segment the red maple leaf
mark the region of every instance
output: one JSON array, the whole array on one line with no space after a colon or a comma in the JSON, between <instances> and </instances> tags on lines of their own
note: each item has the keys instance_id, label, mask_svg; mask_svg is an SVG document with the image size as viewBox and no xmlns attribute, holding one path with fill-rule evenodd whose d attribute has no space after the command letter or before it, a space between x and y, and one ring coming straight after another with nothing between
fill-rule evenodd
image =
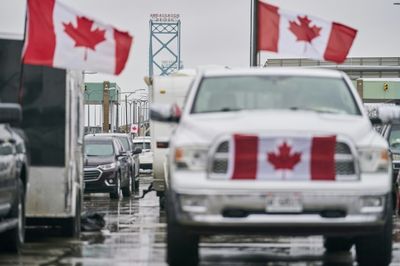
<instances>
[{"instance_id":1,"label":"red maple leaf","mask_svg":"<svg viewBox=\"0 0 400 266\"><path fill-rule=\"evenodd\" d=\"M106 40L105 37L105 30L101 30L98 28L92 31L92 27L94 22L90 20L85 17L77 17L77 28L70 22L67 24L63 22L64 27L64 31L75 41L75 47L84 47L85 49L84 59L86 62L87 56L87 49L95 50L96 45Z\"/></svg>"},{"instance_id":2,"label":"red maple leaf","mask_svg":"<svg viewBox=\"0 0 400 266\"><path fill-rule=\"evenodd\" d=\"M285 141L283 144L278 147L279 151L278 154L272 153L268 153L268 161L274 166L275 170L279 170L279 169L283 170L287 169L289 170L293 170L294 166L300 162L301 158L301 153L295 152L297 153L291 154L293 155L290 154L292 149Z\"/></svg>"},{"instance_id":3,"label":"red maple leaf","mask_svg":"<svg viewBox=\"0 0 400 266\"><path fill-rule=\"evenodd\" d=\"M290 21L290 25L289 30L297 37L297 41L303 41L311 43L311 41L319 36L320 36L321 27L314 26L310 27L311 20L306 16L302 17L298 16L298 20L300 21L300 25L295 21Z\"/></svg>"}]
</instances>

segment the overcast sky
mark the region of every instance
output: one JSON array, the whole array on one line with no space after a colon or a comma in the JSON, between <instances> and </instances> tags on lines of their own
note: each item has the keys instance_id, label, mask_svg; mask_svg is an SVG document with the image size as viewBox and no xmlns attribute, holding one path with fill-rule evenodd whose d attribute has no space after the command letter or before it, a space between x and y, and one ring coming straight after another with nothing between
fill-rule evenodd
<instances>
[{"instance_id":1,"label":"overcast sky","mask_svg":"<svg viewBox=\"0 0 400 266\"><path fill-rule=\"evenodd\" d=\"M124 91L129 91L146 88L142 78L148 74L149 26L149 18L151 13L177 13L181 15L182 28L181 57L186 68L202 65L249 66L249 58L250 0L61 0L67 4L90 17L115 26L120 29L129 31L134 37L134 43L125 69L120 76L100 75L87 75L86 80L91 81L101 81L105 80L116 81ZM349 55L355 57L361 56L368 57L400 56L400 6L393 5L394 0L270 0L269 2L282 8L305 13L345 24L354 28L358 29L358 34ZM0 0L0 33L23 33L25 0ZM290 55L277 55L264 52L262 58L277 58L290 57Z\"/></svg>"}]
</instances>

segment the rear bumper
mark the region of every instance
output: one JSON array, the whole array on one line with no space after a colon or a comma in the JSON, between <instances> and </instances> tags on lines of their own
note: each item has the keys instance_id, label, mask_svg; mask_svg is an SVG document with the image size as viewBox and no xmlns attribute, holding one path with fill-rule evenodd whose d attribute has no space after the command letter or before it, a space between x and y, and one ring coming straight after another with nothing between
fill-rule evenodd
<instances>
[{"instance_id":1,"label":"rear bumper","mask_svg":"<svg viewBox=\"0 0 400 266\"><path fill-rule=\"evenodd\" d=\"M337 193L338 194L324 195L317 193L313 194L302 194L303 211L291 213L267 211L265 195L234 194L214 195L201 195L173 194L172 205L178 223L190 230L205 233L258 233L274 235L360 235L378 231L382 229L386 218L386 210L388 195L376 196L382 200L381 207L363 207L365 196L355 196Z\"/></svg>"}]
</instances>

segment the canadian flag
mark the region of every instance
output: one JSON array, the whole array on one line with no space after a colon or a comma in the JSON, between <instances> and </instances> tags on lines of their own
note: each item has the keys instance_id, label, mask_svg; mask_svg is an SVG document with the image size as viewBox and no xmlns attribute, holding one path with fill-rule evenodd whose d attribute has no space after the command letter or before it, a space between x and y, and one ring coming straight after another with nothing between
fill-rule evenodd
<instances>
[{"instance_id":1,"label":"canadian flag","mask_svg":"<svg viewBox=\"0 0 400 266\"><path fill-rule=\"evenodd\" d=\"M130 131L130 133L138 133L138 125L134 124L131 124Z\"/></svg>"},{"instance_id":2,"label":"canadian flag","mask_svg":"<svg viewBox=\"0 0 400 266\"><path fill-rule=\"evenodd\" d=\"M257 34L258 44L258 51L268 51L291 55L296 55L321 60L332 61L338 63L344 62L355 38L357 30L338 23L324 20L316 17L280 9L278 7L268 4L262 0L258 0L258 19L257 24L258 30Z\"/></svg>"},{"instance_id":3,"label":"canadian flag","mask_svg":"<svg viewBox=\"0 0 400 266\"><path fill-rule=\"evenodd\" d=\"M230 161L234 163L229 164L229 168L228 177L234 180L250 180L254 179L261 180L335 180L336 176L335 167L335 154L336 136L310 137L262 137L251 135L233 135L231 142L233 149L230 149Z\"/></svg>"},{"instance_id":4,"label":"canadian flag","mask_svg":"<svg viewBox=\"0 0 400 266\"><path fill-rule=\"evenodd\" d=\"M27 19L27 25L23 55L23 62L27 64L42 65L54 67L70 69L89 70L114 74L118 75L124 69L130 50L133 38L126 32L122 32L109 25L105 25L90 19L68 7L56 0L28 0Z\"/></svg>"}]
</instances>

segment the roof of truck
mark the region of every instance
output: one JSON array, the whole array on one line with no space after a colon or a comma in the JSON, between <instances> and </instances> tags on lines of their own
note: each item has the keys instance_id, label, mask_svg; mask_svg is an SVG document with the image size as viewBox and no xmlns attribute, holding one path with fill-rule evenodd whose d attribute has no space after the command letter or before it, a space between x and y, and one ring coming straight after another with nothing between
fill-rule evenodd
<instances>
[{"instance_id":1,"label":"roof of truck","mask_svg":"<svg viewBox=\"0 0 400 266\"><path fill-rule=\"evenodd\" d=\"M214 69L208 69L203 71L203 76L227 76L250 75L272 75L295 76L300 76L327 77L338 78L343 77L344 73L340 71L328 69L324 69L313 67L308 68L292 67L270 67L265 68L248 68L226 69L220 69L222 68Z\"/></svg>"}]
</instances>

